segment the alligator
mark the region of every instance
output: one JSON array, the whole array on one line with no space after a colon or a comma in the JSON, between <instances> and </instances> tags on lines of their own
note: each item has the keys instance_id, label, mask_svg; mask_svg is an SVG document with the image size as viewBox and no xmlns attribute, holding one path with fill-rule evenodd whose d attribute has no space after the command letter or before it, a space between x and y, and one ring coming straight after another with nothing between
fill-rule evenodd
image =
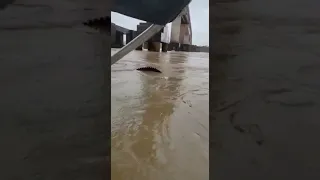
<instances>
[{"instance_id":1,"label":"alligator","mask_svg":"<svg viewBox=\"0 0 320 180\"><path fill-rule=\"evenodd\" d=\"M146 67L142 67L135 70L147 72L152 72L163 73L161 71L156 68L148 66Z\"/></svg>"},{"instance_id":2,"label":"alligator","mask_svg":"<svg viewBox=\"0 0 320 180\"><path fill-rule=\"evenodd\" d=\"M101 17L93 19L88 20L84 22L83 21L83 25L87 26L96 30L98 30L103 33L108 33L106 34L110 35L111 22L111 18L108 16L104 16L106 17Z\"/></svg>"}]
</instances>

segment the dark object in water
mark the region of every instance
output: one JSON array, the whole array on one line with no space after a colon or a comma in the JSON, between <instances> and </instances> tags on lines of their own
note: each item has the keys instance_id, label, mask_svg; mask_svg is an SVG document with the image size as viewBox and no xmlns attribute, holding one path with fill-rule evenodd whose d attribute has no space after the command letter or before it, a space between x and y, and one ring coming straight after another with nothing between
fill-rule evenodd
<instances>
[{"instance_id":1,"label":"dark object in water","mask_svg":"<svg viewBox=\"0 0 320 180\"><path fill-rule=\"evenodd\" d=\"M139 71L145 71L152 72L163 73L161 71L153 67L148 67L150 66L146 67L142 67L137 69Z\"/></svg>"},{"instance_id":2,"label":"dark object in water","mask_svg":"<svg viewBox=\"0 0 320 180\"><path fill-rule=\"evenodd\" d=\"M87 26L100 31L102 32L106 32L106 33L110 34L111 22L111 18L107 16L106 17L102 17L89 20L83 23L83 25Z\"/></svg>"}]
</instances>

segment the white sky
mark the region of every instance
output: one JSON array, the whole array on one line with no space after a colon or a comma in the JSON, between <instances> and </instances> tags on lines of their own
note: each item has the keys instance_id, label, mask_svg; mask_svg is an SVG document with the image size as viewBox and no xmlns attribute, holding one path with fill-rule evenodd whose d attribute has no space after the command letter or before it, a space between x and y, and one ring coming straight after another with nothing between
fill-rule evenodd
<instances>
[{"instance_id":1,"label":"white sky","mask_svg":"<svg viewBox=\"0 0 320 180\"><path fill-rule=\"evenodd\" d=\"M192 23L192 41L194 45L209 46L209 0L192 0L189 6L190 10L190 14ZM128 17L117 13L111 12L111 21L116 24L123 27L130 29L136 30L137 25L141 22L140 20Z\"/></svg>"}]
</instances>

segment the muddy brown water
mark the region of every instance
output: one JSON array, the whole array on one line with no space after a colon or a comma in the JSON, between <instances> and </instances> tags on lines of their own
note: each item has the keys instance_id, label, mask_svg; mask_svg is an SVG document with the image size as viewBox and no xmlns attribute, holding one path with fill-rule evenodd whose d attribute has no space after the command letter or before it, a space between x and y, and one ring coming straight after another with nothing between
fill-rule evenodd
<instances>
[{"instance_id":1,"label":"muddy brown water","mask_svg":"<svg viewBox=\"0 0 320 180\"><path fill-rule=\"evenodd\" d=\"M112 166L112 179L121 180L178 179L208 179L209 175L209 75L209 53L194 53L174 52L162 53L143 51L134 51L112 66L112 77L111 81L112 93L111 101L112 105L112 130L111 134L112 148L111 152ZM158 68L163 73L141 72L134 69L144 66L150 66ZM113 49L112 53L118 50Z\"/></svg>"}]
</instances>

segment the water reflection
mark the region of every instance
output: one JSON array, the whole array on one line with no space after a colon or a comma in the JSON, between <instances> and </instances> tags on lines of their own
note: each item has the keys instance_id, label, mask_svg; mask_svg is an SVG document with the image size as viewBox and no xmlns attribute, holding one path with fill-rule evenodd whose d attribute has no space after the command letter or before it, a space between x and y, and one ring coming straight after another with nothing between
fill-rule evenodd
<instances>
[{"instance_id":1,"label":"water reflection","mask_svg":"<svg viewBox=\"0 0 320 180\"><path fill-rule=\"evenodd\" d=\"M182 167L182 163L177 155L181 147L188 148L187 146L175 147L180 145L176 142L177 138L175 134L183 135L184 131L177 129L177 124L187 115L176 110L181 110L183 106L181 98L184 91L188 89L185 79L188 61L188 54L170 53L166 54L150 52L134 52L130 57L124 59L131 59L131 57L143 57L143 62L136 61L139 63L155 66L163 71L162 75L157 74L143 73L133 71L130 73L131 79L136 81L134 86L139 86L139 90L137 94L131 93L127 93L128 98L124 98L121 100L128 102L119 106L119 98L116 106L121 110L113 111L112 154L112 179L137 179L141 180L158 179L170 179L177 178L179 179L185 176L181 172L185 168L192 168L190 167ZM125 60L114 66L122 66L129 63ZM114 86L112 90L113 96L117 96L120 92L116 92ZM112 71L114 77L118 71ZM132 77L137 75L137 79ZM208 116L203 117L208 119ZM192 157L192 154L187 155ZM178 125L182 128L184 126Z\"/></svg>"}]
</instances>

